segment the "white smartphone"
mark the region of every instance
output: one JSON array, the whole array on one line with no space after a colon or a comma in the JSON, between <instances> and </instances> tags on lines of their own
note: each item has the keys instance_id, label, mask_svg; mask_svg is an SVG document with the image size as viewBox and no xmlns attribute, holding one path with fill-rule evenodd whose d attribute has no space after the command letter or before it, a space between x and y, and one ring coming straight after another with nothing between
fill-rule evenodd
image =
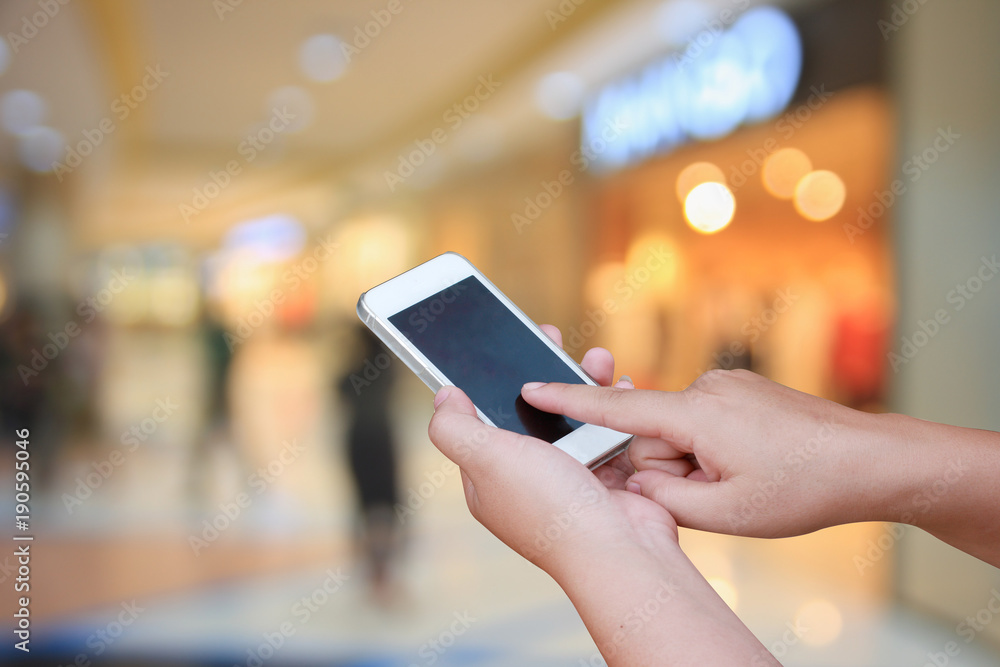
<instances>
[{"instance_id":1,"label":"white smartphone","mask_svg":"<svg viewBox=\"0 0 1000 667\"><path fill-rule=\"evenodd\" d=\"M551 442L592 470L624 450L633 436L538 410L526 403L519 393L524 383L535 381L598 385L586 372L463 256L449 251L363 293L356 308L362 321L434 392L447 385L457 386L470 397L484 423Z\"/></svg>"}]
</instances>

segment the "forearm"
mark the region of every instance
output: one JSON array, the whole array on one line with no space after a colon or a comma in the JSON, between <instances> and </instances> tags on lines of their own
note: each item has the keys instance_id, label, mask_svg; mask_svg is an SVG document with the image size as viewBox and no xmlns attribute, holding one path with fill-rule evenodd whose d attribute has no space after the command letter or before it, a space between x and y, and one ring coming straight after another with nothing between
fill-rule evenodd
<instances>
[{"instance_id":1,"label":"forearm","mask_svg":"<svg viewBox=\"0 0 1000 667\"><path fill-rule=\"evenodd\" d=\"M898 415L879 415L886 436L895 440L895 472L891 467L885 471L886 478L896 477L895 483L884 485L891 490L885 519L910 524L921 528L953 546L1000 568L1000 433L938 424Z\"/></svg>"},{"instance_id":2,"label":"forearm","mask_svg":"<svg viewBox=\"0 0 1000 667\"><path fill-rule=\"evenodd\" d=\"M553 576L571 599L604 658L611 667L642 665L710 665L739 664L759 667L779 665L773 657L720 598L674 542L654 552L634 544L603 545L587 553L579 553L563 562Z\"/></svg>"}]
</instances>

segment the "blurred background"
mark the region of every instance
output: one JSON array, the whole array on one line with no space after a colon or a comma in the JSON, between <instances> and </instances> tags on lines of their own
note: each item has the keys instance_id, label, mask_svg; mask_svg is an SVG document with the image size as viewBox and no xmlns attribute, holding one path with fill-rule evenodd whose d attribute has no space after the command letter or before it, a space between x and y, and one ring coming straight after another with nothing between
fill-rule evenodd
<instances>
[{"instance_id":1,"label":"blurred background","mask_svg":"<svg viewBox=\"0 0 1000 667\"><path fill-rule=\"evenodd\" d=\"M999 210L1000 5L990 0L790 0L765 4L753 0L277 1L6 0L0 7L0 350L5 451L0 481L6 547L0 551L5 659L51 665L603 665L576 613L553 581L490 536L467 514L457 473L426 439L432 396L400 363L358 332L354 310L359 292L447 249L464 253L535 320L559 325L573 357L602 344L640 387L680 390L709 368L749 368L788 385L867 411L894 411L954 424L1000 431L996 342L1000 333ZM863 523L776 542L683 532L682 544L706 577L773 653L787 665L993 665L1000 662L1000 574L913 528ZM30 535L30 657L14 649L18 568L13 535ZM15 531L15 429L30 430L30 528ZM913 501L915 516L949 490L944 482Z\"/></svg>"}]
</instances>

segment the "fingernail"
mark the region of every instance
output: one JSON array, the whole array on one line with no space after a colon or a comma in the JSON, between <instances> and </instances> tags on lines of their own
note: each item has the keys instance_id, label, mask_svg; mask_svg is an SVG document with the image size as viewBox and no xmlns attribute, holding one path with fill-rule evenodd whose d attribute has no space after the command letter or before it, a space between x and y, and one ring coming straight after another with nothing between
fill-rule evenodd
<instances>
[{"instance_id":1,"label":"fingernail","mask_svg":"<svg viewBox=\"0 0 1000 667\"><path fill-rule=\"evenodd\" d=\"M434 408L436 409L447 399L451 392L451 387L444 387L438 391L434 398Z\"/></svg>"},{"instance_id":2,"label":"fingernail","mask_svg":"<svg viewBox=\"0 0 1000 667\"><path fill-rule=\"evenodd\" d=\"M635 385L629 375L622 375L619 380L619 382L626 382L630 384L631 385Z\"/></svg>"},{"instance_id":3,"label":"fingernail","mask_svg":"<svg viewBox=\"0 0 1000 667\"><path fill-rule=\"evenodd\" d=\"M633 481L626 484L626 490L633 493L641 495L641 491L639 483Z\"/></svg>"},{"instance_id":4,"label":"fingernail","mask_svg":"<svg viewBox=\"0 0 1000 667\"><path fill-rule=\"evenodd\" d=\"M522 390L525 391L532 391L541 387L547 383L539 382L531 382L523 385Z\"/></svg>"}]
</instances>

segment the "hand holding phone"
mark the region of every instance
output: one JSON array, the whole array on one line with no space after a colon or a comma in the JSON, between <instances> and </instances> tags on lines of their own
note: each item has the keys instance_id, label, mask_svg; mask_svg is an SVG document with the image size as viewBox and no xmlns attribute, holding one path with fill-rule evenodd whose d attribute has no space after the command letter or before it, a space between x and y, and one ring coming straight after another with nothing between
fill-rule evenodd
<instances>
[{"instance_id":1,"label":"hand holding phone","mask_svg":"<svg viewBox=\"0 0 1000 667\"><path fill-rule=\"evenodd\" d=\"M357 311L363 322L435 392L445 385L455 385L464 391L476 406L480 419L491 425L552 443L592 469L624 450L632 436L542 411L527 404L520 395L522 385L531 381L572 383L596 385L595 381L466 259L455 253L444 253L360 295Z\"/></svg>"}]
</instances>

